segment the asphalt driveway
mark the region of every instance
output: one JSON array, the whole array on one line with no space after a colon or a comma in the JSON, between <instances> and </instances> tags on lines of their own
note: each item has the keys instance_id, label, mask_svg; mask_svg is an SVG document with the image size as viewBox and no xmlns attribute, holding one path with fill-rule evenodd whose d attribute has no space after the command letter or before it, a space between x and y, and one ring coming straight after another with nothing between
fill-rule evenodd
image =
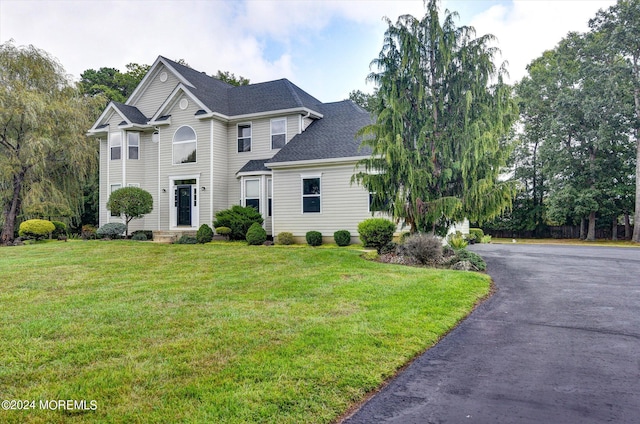
<instances>
[{"instance_id":1,"label":"asphalt driveway","mask_svg":"<svg viewBox=\"0 0 640 424\"><path fill-rule=\"evenodd\" d=\"M497 293L437 345L420 357L344 423L607 423L640 423L640 249L575 246L507 245L476 245L473 249L484 257L498 289Z\"/></svg>"}]
</instances>

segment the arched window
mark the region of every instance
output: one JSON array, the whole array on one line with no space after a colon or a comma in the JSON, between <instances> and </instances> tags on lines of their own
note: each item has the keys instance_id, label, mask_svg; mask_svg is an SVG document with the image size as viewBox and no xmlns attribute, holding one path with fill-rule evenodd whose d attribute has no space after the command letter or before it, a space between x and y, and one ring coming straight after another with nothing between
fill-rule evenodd
<instances>
[{"instance_id":1,"label":"arched window","mask_svg":"<svg viewBox=\"0 0 640 424\"><path fill-rule=\"evenodd\" d=\"M173 164L191 163L196 162L196 156L197 144L196 135L193 129L188 126L183 126L177 129L173 138Z\"/></svg>"}]
</instances>

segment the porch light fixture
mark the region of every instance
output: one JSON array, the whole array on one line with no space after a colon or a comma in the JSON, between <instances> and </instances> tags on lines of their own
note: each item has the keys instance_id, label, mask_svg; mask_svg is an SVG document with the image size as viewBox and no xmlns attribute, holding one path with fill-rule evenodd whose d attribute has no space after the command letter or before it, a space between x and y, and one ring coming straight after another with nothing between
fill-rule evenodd
<instances>
[{"instance_id":1,"label":"porch light fixture","mask_svg":"<svg viewBox=\"0 0 640 424\"><path fill-rule=\"evenodd\" d=\"M206 189L203 185L201 188L202 191L205 191Z\"/></svg>"},{"instance_id":2,"label":"porch light fixture","mask_svg":"<svg viewBox=\"0 0 640 424\"><path fill-rule=\"evenodd\" d=\"M164 187L162 190L162 193L166 193L167 191Z\"/></svg>"}]
</instances>

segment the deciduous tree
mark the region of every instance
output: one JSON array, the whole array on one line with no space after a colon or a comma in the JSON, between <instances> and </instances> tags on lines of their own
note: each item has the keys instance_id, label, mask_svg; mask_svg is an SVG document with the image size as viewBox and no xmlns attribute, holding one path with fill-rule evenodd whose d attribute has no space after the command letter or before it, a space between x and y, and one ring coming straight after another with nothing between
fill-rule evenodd
<instances>
[{"instance_id":1,"label":"deciduous tree","mask_svg":"<svg viewBox=\"0 0 640 424\"><path fill-rule=\"evenodd\" d=\"M33 46L17 47L11 42L0 45L0 204L2 208L3 227L0 236L0 243L7 244L13 240L18 216L42 202L50 202L49 214L54 209L70 212L75 217L79 216L82 209L82 184L97 166L97 152L95 147L85 136L85 131L91 124L92 115L96 105L93 100L80 96L68 79L61 65L47 53Z\"/></svg>"},{"instance_id":2,"label":"deciduous tree","mask_svg":"<svg viewBox=\"0 0 640 424\"><path fill-rule=\"evenodd\" d=\"M116 190L111 193L107 203L107 208L112 214L123 215L126 227L125 234L128 237L128 226L131 220L141 218L153 210L153 199L150 193L138 187L125 187Z\"/></svg>"}]
</instances>

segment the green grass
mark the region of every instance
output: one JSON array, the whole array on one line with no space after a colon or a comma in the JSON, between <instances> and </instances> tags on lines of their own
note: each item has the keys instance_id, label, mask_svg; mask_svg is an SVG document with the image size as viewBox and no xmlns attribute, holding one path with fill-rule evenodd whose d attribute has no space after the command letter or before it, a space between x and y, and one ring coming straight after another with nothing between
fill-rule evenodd
<instances>
[{"instance_id":1,"label":"green grass","mask_svg":"<svg viewBox=\"0 0 640 424\"><path fill-rule=\"evenodd\" d=\"M167 245L121 241L72 242L39 244L0 249L0 399L44 400L65 399L95 401L98 409L88 411L42 410L12 411L0 410L0 422L30 423L104 422L111 423L226 422L328 423L336 418L457 324L490 289L489 277L482 274L396 266L362 260L357 249L254 247L228 243L200 245Z\"/></svg>"}]
</instances>

